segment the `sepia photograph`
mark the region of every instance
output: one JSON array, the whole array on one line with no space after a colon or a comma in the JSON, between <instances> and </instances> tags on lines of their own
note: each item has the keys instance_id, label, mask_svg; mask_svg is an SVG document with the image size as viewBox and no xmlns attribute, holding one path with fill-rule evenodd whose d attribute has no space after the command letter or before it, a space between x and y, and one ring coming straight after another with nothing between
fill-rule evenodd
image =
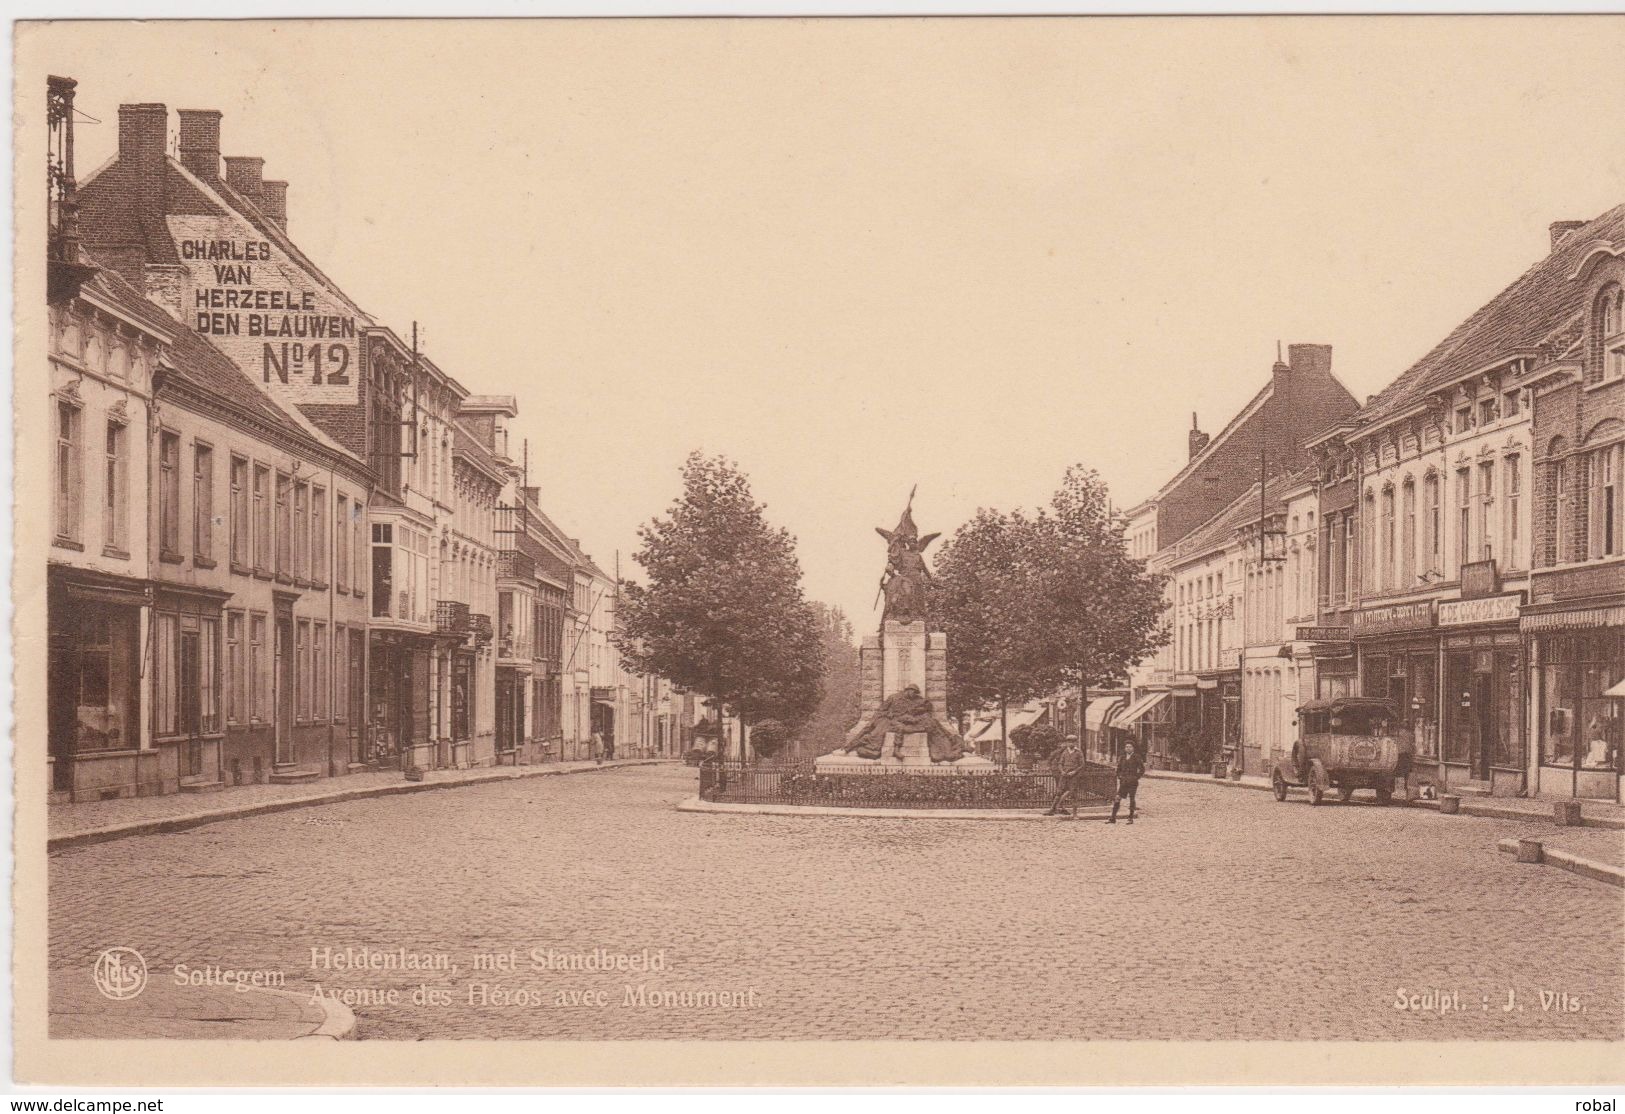
<instances>
[{"instance_id":1,"label":"sepia photograph","mask_svg":"<svg viewBox=\"0 0 1625 1114\"><path fill-rule=\"evenodd\" d=\"M41 1085L562 1086L1609 1086L1625 1076L1625 16L1077 17L1022 18L39 20L14 24L14 1077Z\"/></svg>"}]
</instances>

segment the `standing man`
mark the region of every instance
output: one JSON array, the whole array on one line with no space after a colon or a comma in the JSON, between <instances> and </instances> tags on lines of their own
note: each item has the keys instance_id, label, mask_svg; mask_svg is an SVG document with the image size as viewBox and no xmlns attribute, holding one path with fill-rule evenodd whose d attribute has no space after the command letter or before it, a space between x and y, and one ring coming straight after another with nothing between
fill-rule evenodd
<instances>
[{"instance_id":1,"label":"standing man","mask_svg":"<svg viewBox=\"0 0 1625 1114\"><path fill-rule=\"evenodd\" d=\"M1057 781L1057 793L1051 808L1044 815L1059 815L1063 810L1063 801L1066 805L1068 814L1075 816L1074 796L1078 779L1087 764L1075 735L1068 735L1061 750L1054 755L1053 764Z\"/></svg>"},{"instance_id":2,"label":"standing man","mask_svg":"<svg viewBox=\"0 0 1625 1114\"><path fill-rule=\"evenodd\" d=\"M602 764L604 756L604 740L602 734L596 730L591 733L591 748L592 756L596 763Z\"/></svg>"},{"instance_id":3,"label":"standing man","mask_svg":"<svg viewBox=\"0 0 1625 1114\"><path fill-rule=\"evenodd\" d=\"M1144 771L1143 761L1137 755L1134 744L1130 742L1125 745L1124 751L1117 764L1117 787L1109 823L1115 823L1122 799L1127 796L1129 803L1128 823L1133 824L1135 816L1137 784Z\"/></svg>"}]
</instances>

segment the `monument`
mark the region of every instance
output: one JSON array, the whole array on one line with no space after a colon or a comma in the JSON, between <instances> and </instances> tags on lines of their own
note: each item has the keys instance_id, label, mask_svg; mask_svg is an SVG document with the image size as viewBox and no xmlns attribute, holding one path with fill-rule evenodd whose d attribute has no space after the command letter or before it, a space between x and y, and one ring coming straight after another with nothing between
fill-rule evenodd
<instances>
[{"instance_id":1,"label":"monument","mask_svg":"<svg viewBox=\"0 0 1625 1114\"><path fill-rule=\"evenodd\" d=\"M975 755L949 721L947 706L947 635L931 630L928 595L931 574L922 553L939 534L920 536L912 517L912 494L894 530L876 529L887 542L887 558L879 589L885 600L879 635L865 636L860 650L861 714L857 723L847 734L843 748L815 759L815 770L830 773L895 772L905 767L909 773L954 773L996 768L992 761Z\"/></svg>"}]
</instances>

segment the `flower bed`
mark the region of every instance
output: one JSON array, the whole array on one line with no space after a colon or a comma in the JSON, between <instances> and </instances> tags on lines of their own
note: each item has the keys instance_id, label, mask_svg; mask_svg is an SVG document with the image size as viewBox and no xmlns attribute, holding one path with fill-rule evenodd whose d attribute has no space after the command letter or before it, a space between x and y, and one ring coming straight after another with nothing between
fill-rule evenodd
<instances>
[{"instance_id":1,"label":"flower bed","mask_svg":"<svg viewBox=\"0 0 1625 1114\"><path fill-rule=\"evenodd\" d=\"M985 809L1005 808L1018 809L1047 806L1058 791L1057 779L1053 773L1010 770L955 774L866 773L860 774L821 773L806 765L791 769L702 769L701 794L704 799L740 803L772 803L834 807ZM1115 783L1112 770L1091 765L1077 781L1075 799L1080 802L1109 800Z\"/></svg>"}]
</instances>

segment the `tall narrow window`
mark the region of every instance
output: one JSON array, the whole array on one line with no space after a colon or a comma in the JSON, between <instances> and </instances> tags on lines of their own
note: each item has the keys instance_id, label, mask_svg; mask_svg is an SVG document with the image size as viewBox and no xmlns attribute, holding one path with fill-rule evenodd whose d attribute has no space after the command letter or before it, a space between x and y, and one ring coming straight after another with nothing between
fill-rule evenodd
<instances>
[{"instance_id":1,"label":"tall narrow window","mask_svg":"<svg viewBox=\"0 0 1625 1114\"><path fill-rule=\"evenodd\" d=\"M128 478L127 427L120 423L109 421L106 431L104 491L104 545L119 551L128 550Z\"/></svg>"},{"instance_id":2,"label":"tall narrow window","mask_svg":"<svg viewBox=\"0 0 1625 1114\"><path fill-rule=\"evenodd\" d=\"M198 732L205 734L220 732L219 651L219 619L212 617L204 617L199 619L199 656L197 690L198 695L197 716Z\"/></svg>"},{"instance_id":3,"label":"tall narrow window","mask_svg":"<svg viewBox=\"0 0 1625 1114\"><path fill-rule=\"evenodd\" d=\"M250 539L251 531L249 511L249 464L245 458L234 456L230 459L229 560L234 567L245 569L251 565Z\"/></svg>"},{"instance_id":4,"label":"tall narrow window","mask_svg":"<svg viewBox=\"0 0 1625 1114\"><path fill-rule=\"evenodd\" d=\"M336 589L341 592L347 590L349 573L349 543L348 512L349 502L347 496L341 493L336 496L334 581Z\"/></svg>"},{"instance_id":5,"label":"tall narrow window","mask_svg":"<svg viewBox=\"0 0 1625 1114\"><path fill-rule=\"evenodd\" d=\"M327 529L328 513L326 488L313 485L311 495L310 556L311 579L318 584L325 584L327 579Z\"/></svg>"},{"instance_id":6,"label":"tall narrow window","mask_svg":"<svg viewBox=\"0 0 1625 1114\"><path fill-rule=\"evenodd\" d=\"M158 613L154 617L153 662L154 690L154 733L158 736L176 735L180 727L178 690L179 671L176 656L178 636L178 617L172 614Z\"/></svg>"},{"instance_id":7,"label":"tall narrow window","mask_svg":"<svg viewBox=\"0 0 1625 1114\"><path fill-rule=\"evenodd\" d=\"M177 434L166 432L160 434L159 471L159 506L160 548L163 554L176 559L180 558L179 519L180 488L179 473L180 439Z\"/></svg>"},{"instance_id":8,"label":"tall narrow window","mask_svg":"<svg viewBox=\"0 0 1625 1114\"><path fill-rule=\"evenodd\" d=\"M266 642L266 615L254 612L250 617L249 634L249 653L248 668L251 688L250 715L254 721L263 723L270 721L269 665Z\"/></svg>"},{"instance_id":9,"label":"tall narrow window","mask_svg":"<svg viewBox=\"0 0 1625 1114\"><path fill-rule=\"evenodd\" d=\"M1473 561L1474 548L1472 543L1471 468L1464 467L1457 470L1457 574L1461 566Z\"/></svg>"},{"instance_id":10,"label":"tall narrow window","mask_svg":"<svg viewBox=\"0 0 1625 1114\"><path fill-rule=\"evenodd\" d=\"M1618 283L1612 283L1599 292L1593 319L1594 334L1597 338L1594 344L1594 363L1598 370L1588 377L1594 380L1618 378L1625 375L1625 292Z\"/></svg>"},{"instance_id":11,"label":"tall narrow window","mask_svg":"<svg viewBox=\"0 0 1625 1114\"><path fill-rule=\"evenodd\" d=\"M1521 492L1520 455L1514 454L1506 457L1503 463L1503 482L1502 486L1504 506L1503 521L1503 560L1508 568L1514 569L1523 568L1521 521Z\"/></svg>"},{"instance_id":12,"label":"tall narrow window","mask_svg":"<svg viewBox=\"0 0 1625 1114\"><path fill-rule=\"evenodd\" d=\"M327 649L327 628L325 623L317 621L313 624L312 635L312 664L311 662L313 715L318 722L328 719L328 700L330 676Z\"/></svg>"},{"instance_id":13,"label":"tall narrow window","mask_svg":"<svg viewBox=\"0 0 1625 1114\"><path fill-rule=\"evenodd\" d=\"M1423 491L1424 503L1424 538L1423 551L1426 567L1423 571L1435 574L1442 574L1442 529L1440 479L1436 473L1429 473L1424 479Z\"/></svg>"},{"instance_id":14,"label":"tall narrow window","mask_svg":"<svg viewBox=\"0 0 1625 1114\"><path fill-rule=\"evenodd\" d=\"M1571 543L1569 536L1571 520L1567 460L1560 460L1551 463L1554 504L1553 533L1549 546L1554 563L1562 563L1570 559Z\"/></svg>"},{"instance_id":15,"label":"tall narrow window","mask_svg":"<svg viewBox=\"0 0 1625 1114\"><path fill-rule=\"evenodd\" d=\"M1401 550L1399 580L1399 586L1403 591L1413 587L1415 582L1416 516L1416 491L1414 482L1407 478L1402 489Z\"/></svg>"},{"instance_id":16,"label":"tall narrow window","mask_svg":"<svg viewBox=\"0 0 1625 1114\"><path fill-rule=\"evenodd\" d=\"M1395 565L1395 491L1390 485L1384 489L1382 494L1381 547L1381 580L1384 586L1391 587L1396 586Z\"/></svg>"},{"instance_id":17,"label":"tall narrow window","mask_svg":"<svg viewBox=\"0 0 1625 1114\"><path fill-rule=\"evenodd\" d=\"M226 612L226 661L225 682L227 718L228 722L238 724L246 722L247 698L245 689L244 652L244 615L242 611L231 610Z\"/></svg>"},{"instance_id":18,"label":"tall narrow window","mask_svg":"<svg viewBox=\"0 0 1625 1114\"><path fill-rule=\"evenodd\" d=\"M362 529L364 518L361 501L357 498L351 505L350 518L352 570L351 582L353 591L364 593L367 589L366 563L369 559L368 547L362 544Z\"/></svg>"},{"instance_id":19,"label":"tall narrow window","mask_svg":"<svg viewBox=\"0 0 1625 1114\"><path fill-rule=\"evenodd\" d=\"M312 703L312 682L310 666L310 620L300 619L297 623L295 653L297 719L304 721L310 719Z\"/></svg>"},{"instance_id":20,"label":"tall narrow window","mask_svg":"<svg viewBox=\"0 0 1625 1114\"><path fill-rule=\"evenodd\" d=\"M272 512L269 468L262 465L255 465L253 472L253 562L255 571L263 575L271 572L273 564L273 545Z\"/></svg>"},{"instance_id":21,"label":"tall narrow window","mask_svg":"<svg viewBox=\"0 0 1625 1114\"><path fill-rule=\"evenodd\" d=\"M292 575L298 579L308 579L310 574L309 559L309 484L299 482L294 485L294 493L292 517Z\"/></svg>"},{"instance_id":22,"label":"tall narrow window","mask_svg":"<svg viewBox=\"0 0 1625 1114\"><path fill-rule=\"evenodd\" d=\"M1618 525L1618 457L1621 446L1613 445L1596 450L1589 455L1589 472L1591 487L1587 527L1588 539L1587 556L1593 559L1612 555L1618 552L1616 537Z\"/></svg>"},{"instance_id":23,"label":"tall narrow window","mask_svg":"<svg viewBox=\"0 0 1625 1114\"><path fill-rule=\"evenodd\" d=\"M193 510L194 558L206 561L212 559L213 477L212 448L206 444L194 442Z\"/></svg>"},{"instance_id":24,"label":"tall narrow window","mask_svg":"<svg viewBox=\"0 0 1625 1114\"><path fill-rule=\"evenodd\" d=\"M82 539L81 512L82 466L80 425L81 411L77 406L66 402L57 402L57 435L55 465L54 533L58 540L79 543Z\"/></svg>"},{"instance_id":25,"label":"tall narrow window","mask_svg":"<svg viewBox=\"0 0 1625 1114\"><path fill-rule=\"evenodd\" d=\"M276 571L279 576L287 576L291 574L291 483L289 477L279 472L276 478L276 524L275 533Z\"/></svg>"},{"instance_id":26,"label":"tall narrow window","mask_svg":"<svg viewBox=\"0 0 1625 1114\"><path fill-rule=\"evenodd\" d=\"M1476 535L1478 543L1478 560L1489 560L1494 556L1495 522L1495 465L1492 460L1479 463L1479 491L1478 495L1479 521Z\"/></svg>"}]
</instances>

